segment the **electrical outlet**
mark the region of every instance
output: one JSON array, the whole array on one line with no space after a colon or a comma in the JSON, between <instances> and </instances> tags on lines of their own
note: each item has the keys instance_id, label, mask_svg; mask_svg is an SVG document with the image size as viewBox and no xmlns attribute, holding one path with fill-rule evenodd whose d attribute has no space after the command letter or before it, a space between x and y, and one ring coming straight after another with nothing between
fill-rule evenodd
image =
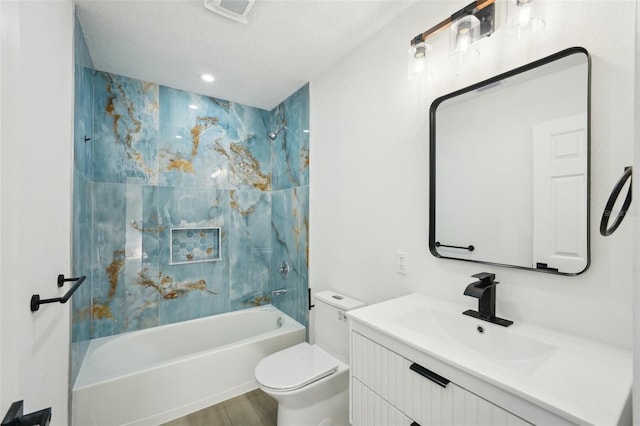
<instances>
[{"instance_id":1,"label":"electrical outlet","mask_svg":"<svg viewBox=\"0 0 640 426\"><path fill-rule=\"evenodd\" d=\"M397 252L396 261L396 272L399 274L408 275L408 253L399 251Z\"/></svg>"}]
</instances>

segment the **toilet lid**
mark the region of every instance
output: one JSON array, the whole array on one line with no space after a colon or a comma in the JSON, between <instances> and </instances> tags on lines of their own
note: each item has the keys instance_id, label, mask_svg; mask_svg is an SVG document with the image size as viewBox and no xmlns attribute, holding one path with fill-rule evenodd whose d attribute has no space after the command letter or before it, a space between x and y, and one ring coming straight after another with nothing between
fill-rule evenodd
<instances>
[{"instance_id":1,"label":"toilet lid","mask_svg":"<svg viewBox=\"0 0 640 426\"><path fill-rule=\"evenodd\" d=\"M258 382L266 387L277 390L294 390L334 373L338 367L338 361L316 346L304 342L270 355L261 360L255 368L255 377Z\"/></svg>"}]
</instances>

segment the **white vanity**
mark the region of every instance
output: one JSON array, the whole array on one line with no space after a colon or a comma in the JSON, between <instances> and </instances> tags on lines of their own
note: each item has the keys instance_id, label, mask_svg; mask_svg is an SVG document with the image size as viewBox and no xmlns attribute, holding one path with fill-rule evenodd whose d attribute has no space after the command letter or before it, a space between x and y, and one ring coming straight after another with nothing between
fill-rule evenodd
<instances>
[{"instance_id":1,"label":"white vanity","mask_svg":"<svg viewBox=\"0 0 640 426\"><path fill-rule=\"evenodd\" d=\"M632 358L630 353L590 341L517 322L508 328L462 315L466 307L433 299L420 294L412 294L349 312L350 328L350 421L353 426L426 425L599 425L631 424L630 394L632 381Z\"/></svg>"}]
</instances>

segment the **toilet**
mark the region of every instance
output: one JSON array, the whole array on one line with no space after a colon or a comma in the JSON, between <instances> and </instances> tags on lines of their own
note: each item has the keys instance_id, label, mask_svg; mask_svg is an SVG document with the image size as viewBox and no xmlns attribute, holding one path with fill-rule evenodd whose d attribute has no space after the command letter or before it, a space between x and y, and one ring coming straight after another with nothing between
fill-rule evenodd
<instances>
[{"instance_id":1,"label":"toilet","mask_svg":"<svg viewBox=\"0 0 640 426\"><path fill-rule=\"evenodd\" d=\"M349 426L348 418L349 398L349 330L345 312L363 306L363 303L332 291L324 291L314 294L315 318L314 324L315 344L304 342L272 354L261 360L255 368L255 377L260 389L278 401L278 426Z\"/></svg>"}]
</instances>

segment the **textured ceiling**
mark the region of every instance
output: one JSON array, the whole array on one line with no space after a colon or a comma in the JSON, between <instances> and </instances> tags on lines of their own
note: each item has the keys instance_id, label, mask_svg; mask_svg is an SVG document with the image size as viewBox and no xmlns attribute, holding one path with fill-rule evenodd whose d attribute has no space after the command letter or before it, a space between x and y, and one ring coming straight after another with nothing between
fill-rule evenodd
<instances>
[{"instance_id":1,"label":"textured ceiling","mask_svg":"<svg viewBox=\"0 0 640 426\"><path fill-rule=\"evenodd\" d=\"M250 22L245 25L221 16L204 8L203 1L178 0L166 1L109 1L77 0L79 19L96 69L270 110L304 84L322 73L416 1L400 0L351 0L257 0L248 17ZM217 81L205 84L198 76L205 72L213 74Z\"/></svg>"}]
</instances>

